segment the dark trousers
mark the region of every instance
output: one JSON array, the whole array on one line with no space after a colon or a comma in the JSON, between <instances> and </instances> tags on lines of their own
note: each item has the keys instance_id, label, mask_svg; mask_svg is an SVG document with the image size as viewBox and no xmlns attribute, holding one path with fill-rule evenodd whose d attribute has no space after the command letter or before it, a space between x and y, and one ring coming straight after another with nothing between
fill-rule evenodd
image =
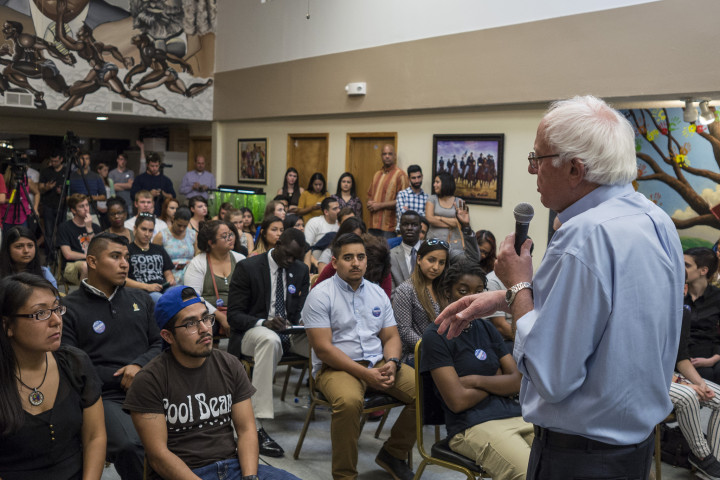
<instances>
[{"instance_id":1,"label":"dark trousers","mask_svg":"<svg viewBox=\"0 0 720 480\"><path fill-rule=\"evenodd\" d=\"M641 443L625 446L613 446L590 440L580 436L556 434L547 430L536 427L535 438L532 445L526 480L646 480L650 472L654 449L654 433Z\"/></svg>"},{"instance_id":2,"label":"dark trousers","mask_svg":"<svg viewBox=\"0 0 720 480\"><path fill-rule=\"evenodd\" d=\"M43 221L45 231L46 241L45 246L47 255L53 255L53 247L52 243L55 223L58 213L57 207L42 206L41 211L42 211Z\"/></svg>"},{"instance_id":3,"label":"dark trousers","mask_svg":"<svg viewBox=\"0 0 720 480\"><path fill-rule=\"evenodd\" d=\"M113 464L120 477L124 480L137 480L143 478L144 449L134 426L130 415L122 410L122 402L108 399L103 399L104 412L107 435L107 460Z\"/></svg>"},{"instance_id":4,"label":"dark trousers","mask_svg":"<svg viewBox=\"0 0 720 480\"><path fill-rule=\"evenodd\" d=\"M715 383L720 383L720 362L716 362L712 367L696 367L698 374L703 378L711 381ZM709 358L712 355L708 355Z\"/></svg>"}]
</instances>

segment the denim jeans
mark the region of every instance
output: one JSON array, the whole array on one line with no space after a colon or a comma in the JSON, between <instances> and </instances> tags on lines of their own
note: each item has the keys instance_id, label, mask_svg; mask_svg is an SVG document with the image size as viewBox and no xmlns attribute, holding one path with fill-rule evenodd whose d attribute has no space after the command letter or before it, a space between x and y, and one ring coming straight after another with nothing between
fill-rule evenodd
<instances>
[{"instance_id":1,"label":"denim jeans","mask_svg":"<svg viewBox=\"0 0 720 480\"><path fill-rule=\"evenodd\" d=\"M239 480L243 477L237 457L221 461L193 470L193 473L203 480ZM262 480L300 480L299 478L285 471L273 467L260 464L258 467L258 477Z\"/></svg>"}]
</instances>

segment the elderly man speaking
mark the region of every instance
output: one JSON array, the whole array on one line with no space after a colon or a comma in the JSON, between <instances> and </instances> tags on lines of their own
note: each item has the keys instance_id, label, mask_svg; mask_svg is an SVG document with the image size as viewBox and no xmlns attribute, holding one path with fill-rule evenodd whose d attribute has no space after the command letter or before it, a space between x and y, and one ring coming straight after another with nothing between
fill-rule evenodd
<instances>
[{"instance_id":1,"label":"elderly man speaking","mask_svg":"<svg viewBox=\"0 0 720 480\"><path fill-rule=\"evenodd\" d=\"M501 309L513 314L517 328L514 355L523 377L520 395L523 418L536 426L527 479L646 479L653 454L653 427L672 410L668 394L677 349L682 311L683 259L679 238L670 217L631 187L637 171L633 128L625 118L597 97L585 96L554 103L542 119L529 160L529 173L536 175L542 204L556 212L562 225L553 237L538 270L533 276L529 241L524 242L519 256L514 250L514 234L507 237L501 246L495 271L502 282L510 287L507 292L495 291L468 297L448 307L438 319L440 334L447 330L449 337L459 335L471 320Z\"/></svg>"}]
</instances>

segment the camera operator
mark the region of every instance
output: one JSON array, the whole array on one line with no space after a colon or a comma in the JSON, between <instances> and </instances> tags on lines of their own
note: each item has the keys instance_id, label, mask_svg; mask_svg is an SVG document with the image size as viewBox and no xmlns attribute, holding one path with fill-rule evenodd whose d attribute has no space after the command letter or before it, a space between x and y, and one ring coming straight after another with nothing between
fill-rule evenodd
<instances>
[{"instance_id":1,"label":"camera operator","mask_svg":"<svg viewBox=\"0 0 720 480\"><path fill-rule=\"evenodd\" d=\"M69 194L81 193L90 197L94 202L106 200L106 192L105 185L100 175L90 170L90 162L91 164L90 154L86 152L82 152L79 156L79 168L70 175L70 183Z\"/></svg>"},{"instance_id":2,"label":"camera operator","mask_svg":"<svg viewBox=\"0 0 720 480\"><path fill-rule=\"evenodd\" d=\"M65 180L64 157L58 152L53 152L49 159L49 166L42 170L40 174L39 185L39 190L41 193L41 206L46 238L46 251L49 255L54 247L51 244L53 237L57 215L61 208L60 203L62 190Z\"/></svg>"}]
</instances>

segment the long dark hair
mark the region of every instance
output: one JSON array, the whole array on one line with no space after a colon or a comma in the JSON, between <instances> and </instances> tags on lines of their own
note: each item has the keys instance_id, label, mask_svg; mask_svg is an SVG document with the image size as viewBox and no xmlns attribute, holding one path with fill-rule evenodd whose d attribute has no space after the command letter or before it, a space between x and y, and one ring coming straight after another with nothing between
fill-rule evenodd
<instances>
[{"instance_id":1,"label":"long dark hair","mask_svg":"<svg viewBox=\"0 0 720 480\"><path fill-rule=\"evenodd\" d=\"M441 242L436 239L426 239L421 245L417 253L417 259L419 260L423 257L435 251L442 250L446 252L446 263L445 267L440 275L434 279L429 286L428 281L418 264L416 264L410 278L410 280L414 288L419 301L431 321L434 321L437 316L432 305L431 298L426 288L432 288L438 298L439 285L441 284L445 276L449 259L449 249L446 242Z\"/></svg>"},{"instance_id":2,"label":"long dark hair","mask_svg":"<svg viewBox=\"0 0 720 480\"><path fill-rule=\"evenodd\" d=\"M10 250L12 244L21 239L26 238L32 241L35 247L35 256L24 269L25 272L31 273L42 277L43 274L38 256L37 247L37 243L35 237L30 230L23 226L15 226L4 232L2 245L0 248L0 277L5 277L15 273L19 273L11 257Z\"/></svg>"},{"instance_id":3,"label":"long dark hair","mask_svg":"<svg viewBox=\"0 0 720 480\"><path fill-rule=\"evenodd\" d=\"M362 239L365 246L367 261L367 266L364 278L373 283L380 285L382 281L388 274L390 270L390 255L387 241L368 233L363 233Z\"/></svg>"},{"instance_id":4,"label":"long dark hair","mask_svg":"<svg viewBox=\"0 0 720 480\"><path fill-rule=\"evenodd\" d=\"M2 327L0 331L0 406L0 435L6 435L19 431L24 422L24 414L19 393L16 384L15 377L17 365L17 360L9 338L7 334L8 328L14 324L16 320L14 316L23 306L35 289L46 289L52 292L55 297L59 294L50 282L39 276L24 272L3 278L0 282L0 315L2 319Z\"/></svg>"},{"instance_id":5,"label":"long dark hair","mask_svg":"<svg viewBox=\"0 0 720 480\"><path fill-rule=\"evenodd\" d=\"M317 180L321 180L323 183L323 187L320 194L325 195L327 192L327 183L322 173L316 171L311 177L309 182L308 191L312 193L316 193L313 187L313 183Z\"/></svg>"},{"instance_id":6,"label":"long dark hair","mask_svg":"<svg viewBox=\"0 0 720 480\"><path fill-rule=\"evenodd\" d=\"M237 230L231 223L224 220L211 220L203 222L199 225L200 229L197 235L197 245L199 250L206 253L209 253L212 247L211 242L214 243L220 226L223 225L227 226L236 236L237 240Z\"/></svg>"},{"instance_id":7,"label":"long dark hair","mask_svg":"<svg viewBox=\"0 0 720 480\"><path fill-rule=\"evenodd\" d=\"M485 272L479 264L470 260L463 256L460 256L452 261L445 271L445 275L438 288L437 293L440 300L441 308L444 308L451 303L453 286L459 281L462 276L467 275L471 275L479 277L483 283L483 290L487 285L487 280Z\"/></svg>"},{"instance_id":8,"label":"long dark hair","mask_svg":"<svg viewBox=\"0 0 720 480\"><path fill-rule=\"evenodd\" d=\"M272 224L278 222L283 226L283 220L276 216L272 215L273 216L266 217L261 224L258 240L255 247L255 251L259 253L263 253L269 251L266 236L267 231ZM284 225L283 228L284 231Z\"/></svg>"},{"instance_id":9,"label":"long dark hair","mask_svg":"<svg viewBox=\"0 0 720 480\"><path fill-rule=\"evenodd\" d=\"M256 232L255 233L256 228L254 215L251 209L250 209L246 207L243 207L238 210L244 214L249 212L252 220L252 222L248 230L243 229L243 231L249 233L253 236L254 236Z\"/></svg>"},{"instance_id":10,"label":"long dark hair","mask_svg":"<svg viewBox=\"0 0 720 480\"><path fill-rule=\"evenodd\" d=\"M497 249L495 236L488 230L478 230L475 235L477 240L478 248L485 242L489 243L491 246L491 252L486 257L481 260L480 265L486 274L487 273L493 272L496 259L497 259Z\"/></svg>"},{"instance_id":11,"label":"long dark hair","mask_svg":"<svg viewBox=\"0 0 720 480\"><path fill-rule=\"evenodd\" d=\"M297 205L299 200L300 192L300 179L298 171L293 167L289 167L286 171L284 176L282 188L282 195L287 197L290 205ZM287 179L288 173L292 173L291 172L296 174L297 177L292 196L289 192L288 188Z\"/></svg>"},{"instance_id":12,"label":"long dark hair","mask_svg":"<svg viewBox=\"0 0 720 480\"><path fill-rule=\"evenodd\" d=\"M345 172L339 177L338 181L336 195L341 198L342 191L341 186L342 180L349 177L352 183L350 191L350 194L353 198L357 196L356 191L356 182L354 176L349 172Z\"/></svg>"}]
</instances>

